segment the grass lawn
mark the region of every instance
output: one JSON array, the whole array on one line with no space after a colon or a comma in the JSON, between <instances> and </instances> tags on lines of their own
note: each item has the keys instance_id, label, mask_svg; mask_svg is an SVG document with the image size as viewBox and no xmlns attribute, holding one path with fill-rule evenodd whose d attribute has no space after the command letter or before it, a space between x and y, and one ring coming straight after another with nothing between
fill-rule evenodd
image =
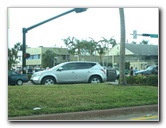
<instances>
[{"instance_id":1,"label":"grass lawn","mask_svg":"<svg viewBox=\"0 0 166 128\"><path fill-rule=\"evenodd\" d=\"M106 83L100 84L65 84L45 86L43 85L34 85L12 86L8 86L8 116L10 117L21 116L25 116L41 114L49 114L69 112L84 111L91 110L95 110L115 108L134 106L153 104L158 104L158 87L150 86L126 86L114 85L110 85ZM40 110L32 110L36 107L40 107Z\"/></svg>"}]
</instances>

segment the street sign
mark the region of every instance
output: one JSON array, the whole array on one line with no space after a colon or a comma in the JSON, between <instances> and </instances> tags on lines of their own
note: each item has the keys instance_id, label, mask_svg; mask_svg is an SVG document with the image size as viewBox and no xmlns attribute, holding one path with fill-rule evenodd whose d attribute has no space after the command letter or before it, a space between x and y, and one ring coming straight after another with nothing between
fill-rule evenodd
<instances>
[{"instance_id":1,"label":"street sign","mask_svg":"<svg viewBox=\"0 0 166 128\"><path fill-rule=\"evenodd\" d=\"M133 39L137 39L137 30L133 30Z\"/></svg>"},{"instance_id":2,"label":"street sign","mask_svg":"<svg viewBox=\"0 0 166 128\"><path fill-rule=\"evenodd\" d=\"M158 34L150 34L150 37L153 38L158 38Z\"/></svg>"}]
</instances>

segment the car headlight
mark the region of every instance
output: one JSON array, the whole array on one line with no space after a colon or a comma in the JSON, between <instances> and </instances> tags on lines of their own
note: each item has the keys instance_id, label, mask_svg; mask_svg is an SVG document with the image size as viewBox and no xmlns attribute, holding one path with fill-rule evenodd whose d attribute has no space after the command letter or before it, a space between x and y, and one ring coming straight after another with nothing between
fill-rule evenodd
<instances>
[{"instance_id":1,"label":"car headlight","mask_svg":"<svg viewBox=\"0 0 166 128\"><path fill-rule=\"evenodd\" d=\"M41 76L41 73L37 73L33 75L31 76L33 77L37 77Z\"/></svg>"}]
</instances>

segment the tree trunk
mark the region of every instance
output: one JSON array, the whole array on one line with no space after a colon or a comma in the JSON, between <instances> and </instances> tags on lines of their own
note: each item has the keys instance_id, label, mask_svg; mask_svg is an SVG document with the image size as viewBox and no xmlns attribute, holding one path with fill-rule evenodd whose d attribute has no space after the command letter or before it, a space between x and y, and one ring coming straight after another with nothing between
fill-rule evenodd
<instances>
[{"instance_id":1,"label":"tree trunk","mask_svg":"<svg viewBox=\"0 0 166 128\"><path fill-rule=\"evenodd\" d=\"M125 34L125 24L124 9L123 8L119 8L120 20L121 35L120 46L120 84L123 85L127 85L125 73L125 39L126 41L125 37L126 39Z\"/></svg>"}]
</instances>

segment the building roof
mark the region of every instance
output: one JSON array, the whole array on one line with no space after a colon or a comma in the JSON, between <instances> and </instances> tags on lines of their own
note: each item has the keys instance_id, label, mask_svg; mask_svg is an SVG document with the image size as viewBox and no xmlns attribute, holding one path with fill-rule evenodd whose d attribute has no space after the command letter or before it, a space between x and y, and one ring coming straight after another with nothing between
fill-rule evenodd
<instances>
[{"instance_id":1,"label":"building roof","mask_svg":"<svg viewBox=\"0 0 166 128\"><path fill-rule=\"evenodd\" d=\"M124 44L126 45L126 49L130 50L134 55L149 55L147 56L152 55L158 55L158 45L149 45L143 44L145 45L139 44Z\"/></svg>"}]
</instances>

